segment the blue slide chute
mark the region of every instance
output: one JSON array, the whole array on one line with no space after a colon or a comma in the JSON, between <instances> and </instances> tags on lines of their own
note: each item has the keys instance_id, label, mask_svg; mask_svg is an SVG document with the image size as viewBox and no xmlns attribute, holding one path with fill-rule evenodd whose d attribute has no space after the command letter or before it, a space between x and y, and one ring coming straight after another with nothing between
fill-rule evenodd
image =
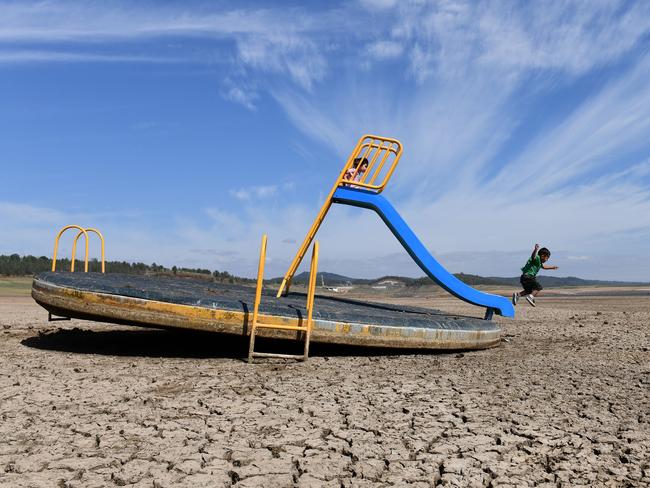
<instances>
[{"instance_id":1,"label":"blue slide chute","mask_svg":"<svg viewBox=\"0 0 650 488\"><path fill-rule=\"evenodd\" d=\"M478 306L487 307L486 318L490 318L493 312L506 317L514 317L514 308L510 301L504 297L481 292L467 285L446 270L430 253L387 199L376 193L360 189L339 187L335 192L332 198L333 202L374 210L383 220L413 259L428 276L447 291L458 298Z\"/></svg>"}]
</instances>

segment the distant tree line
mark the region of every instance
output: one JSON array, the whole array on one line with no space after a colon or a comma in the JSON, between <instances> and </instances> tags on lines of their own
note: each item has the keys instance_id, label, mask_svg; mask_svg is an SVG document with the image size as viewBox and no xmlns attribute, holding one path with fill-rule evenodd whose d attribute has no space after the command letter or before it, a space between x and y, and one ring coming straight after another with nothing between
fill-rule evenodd
<instances>
[{"instance_id":1,"label":"distant tree line","mask_svg":"<svg viewBox=\"0 0 650 488\"><path fill-rule=\"evenodd\" d=\"M231 275L228 271L213 271L201 268L188 268L173 266L169 268L157 264L131 263L124 261L107 261L106 266L106 272L129 274L151 274L204 279L224 283L252 283L256 280ZM19 276L32 275L51 270L52 261L49 257L22 256L15 254L9 255L0 255L0 276ZM411 278L396 276L385 276L375 280L361 279L356 279L325 272L318 272L329 285L351 284L358 285L372 285L385 280L392 280L400 282L407 287L422 287L431 285L432 281L429 277ZM538 279L544 286L629 285L646 285L649 283L588 280L573 277L561 277L543 276ZM454 275L460 280L472 286L484 285L511 286L519 286L519 277L484 277L472 274L458 273ZM69 271L71 266L70 258L57 259L57 271ZM309 275L306 271L295 276L293 280L293 284L306 284ZM93 258L89 263L89 272L101 272L101 262ZM84 261L75 260L75 271L84 271ZM282 277L264 280L269 283L280 283Z\"/></svg>"},{"instance_id":2,"label":"distant tree line","mask_svg":"<svg viewBox=\"0 0 650 488\"><path fill-rule=\"evenodd\" d=\"M462 273L454 273L454 276L464 283L465 283L471 286L484 285L512 285L517 283L518 279L500 278L483 277L478 275ZM406 286L413 287L419 287L431 285L432 281L429 277L413 278L412 280L406 282Z\"/></svg>"},{"instance_id":3,"label":"distant tree line","mask_svg":"<svg viewBox=\"0 0 650 488\"><path fill-rule=\"evenodd\" d=\"M226 271L212 271L207 269L179 267L175 266L168 268L154 263L150 265L139 262L131 263L124 261L107 261L105 264L106 272L130 274L152 274L173 275L181 277L201 278L219 282L234 283L249 283L255 280L235 276ZM49 257L21 256L17 254L10 255L0 255L0 275L9 276L18 276L31 275L52 270L52 261ZM56 271L69 271L71 267L71 259L57 259ZM89 261L89 272L101 272L101 262L95 258ZM75 271L84 271L84 262L80 260L75 260Z\"/></svg>"}]
</instances>

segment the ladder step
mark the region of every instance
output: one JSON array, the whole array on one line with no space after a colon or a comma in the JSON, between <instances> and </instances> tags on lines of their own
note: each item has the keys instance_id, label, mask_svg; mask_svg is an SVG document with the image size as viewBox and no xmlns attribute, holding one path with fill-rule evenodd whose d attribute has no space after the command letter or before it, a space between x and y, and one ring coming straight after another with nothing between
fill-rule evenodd
<instances>
[{"instance_id":1,"label":"ladder step","mask_svg":"<svg viewBox=\"0 0 650 488\"><path fill-rule=\"evenodd\" d=\"M307 327L305 326L282 325L267 324L257 323L254 328L258 328L279 329L288 330L307 331Z\"/></svg>"},{"instance_id":2,"label":"ladder step","mask_svg":"<svg viewBox=\"0 0 650 488\"><path fill-rule=\"evenodd\" d=\"M277 353L271 353L253 352L250 356L257 357L279 358L286 359L305 359L305 356L303 355L281 354Z\"/></svg>"}]
</instances>

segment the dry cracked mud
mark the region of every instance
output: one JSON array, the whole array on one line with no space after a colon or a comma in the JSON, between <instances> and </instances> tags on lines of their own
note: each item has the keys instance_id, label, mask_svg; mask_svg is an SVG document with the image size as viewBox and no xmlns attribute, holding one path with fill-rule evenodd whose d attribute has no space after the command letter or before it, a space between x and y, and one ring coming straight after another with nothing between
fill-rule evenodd
<instances>
[{"instance_id":1,"label":"dry cracked mud","mask_svg":"<svg viewBox=\"0 0 650 488\"><path fill-rule=\"evenodd\" d=\"M486 351L423 354L315 347L308 363L265 361L250 366L241 360L248 343L218 336L178 333L80 321L47 322L47 313L27 298L0 298L0 486L15 487L175 487L226 486L243 487L483 486L487 487L650 486L650 300L646 297L602 297L594 298L547 298L535 309L519 305L517 321L501 320L507 342ZM477 312L455 301L439 299L427 305L461 313Z\"/></svg>"}]
</instances>

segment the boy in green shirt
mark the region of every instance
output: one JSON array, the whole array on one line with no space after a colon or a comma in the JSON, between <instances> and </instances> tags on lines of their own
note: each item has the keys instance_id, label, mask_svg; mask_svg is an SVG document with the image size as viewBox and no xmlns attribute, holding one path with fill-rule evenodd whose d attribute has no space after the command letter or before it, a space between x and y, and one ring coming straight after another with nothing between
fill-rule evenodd
<instances>
[{"instance_id":1,"label":"boy in green shirt","mask_svg":"<svg viewBox=\"0 0 650 488\"><path fill-rule=\"evenodd\" d=\"M558 269L558 266L547 266L543 264L550 258L551 252L546 248L540 248L539 244L535 244L534 249L530 258L521 270L522 274L520 278L520 282L524 291L513 293L512 300L513 305L517 305L519 297L524 296L531 306L536 306L535 298L543 288L540 283L536 280L536 276L540 269L553 270Z\"/></svg>"}]
</instances>

